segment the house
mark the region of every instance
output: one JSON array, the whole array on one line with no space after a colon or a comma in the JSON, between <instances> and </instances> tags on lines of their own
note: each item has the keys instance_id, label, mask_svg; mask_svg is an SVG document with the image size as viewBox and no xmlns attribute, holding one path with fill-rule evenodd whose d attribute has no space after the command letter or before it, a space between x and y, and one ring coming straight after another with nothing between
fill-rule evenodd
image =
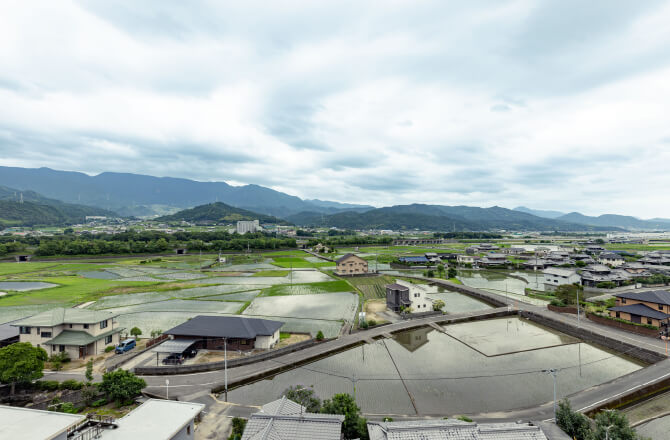
<instances>
[{"instance_id":1,"label":"house","mask_svg":"<svg viewBox=\"0 0 670 440\"><path fill-rule=\"evenodd\" d=\"M393 422L367 422L369 440L417 440L421 439L430 440L508 440L548 440L540 427L527 423L485 423L467 422L456 419L443 419L441 420L424 420Z\"/></svg>"},{"instance_id":2,"label":"house","mask_svg":"<svg viewBox=\"0 0 670 440\"><path fill-rule=\"evenodd\" d=\"M662 252L650 252L640 259L638 261L642 263L653 265L670 265L670 255Z\"/></svg>"},{"instance_id":3,"label":"house","mask_svg":"<svg viewBox=\"0 0 670 440\"><path fill-rule=\"evenodd\" d=\"M427 297L428 291L421 285L414 284L400 280L396 280L396 282L386 286L387 307L395 312L399 312L403 309L410 308L412 313L425 312L432 311L433 300Z\"/></svg>"},{"instance_id":4,"label":"house","mask_svg":"<svg viewBox=\"0 0 670 440\"><path fill-rule=\"evenodd\" d=\"M326 253L330 251L330 249L326 246L321 243L319 243L315 246L314 246L312 250L315 252L320 253L324 252Z\"/></svg>"},{"instance_id":5,"label":"house","mask_svg":"<svg viewBox=\"0 0 670 440\"><path fill-rule=\"evenodd\" d=\"M481 252L488 252L492 251L499 250L499 246L488 243L482 243L476 246L477 247L478 247Z\"/></svg>"},{"instance_id":6,"label":"house","mask_svg":"<svg viewBox=\"0 0 670 440\"><path fill-rule=\"evenodd\" d=\"M31 260L32 256L30 255L17 255L14 257L16 262L28 262Z\"/></svg>"},{"instance_id":7,"label":"house","mask_svg":"<svg viewBox=\"0 0 670 440\"><path fill-rule=\"evenodd\" d=\"M263 440L267 439L278 440L296 440L300 439L319 440L341 440L342 436L341 429L344 419L343 415L308 413L306 408L284 397L262 406L260 412L252 414L246 424L242 440Z\"/></svg>"},{"instance_id":8,"label":"house","mask_svg":"<svg viewBox=\"0 0 670 440\"><path fill-rule=\"evenodd\" d=\"M508 263L506 255L501 253L489 253L482 257L480 264L483 266L503 266Z\"/></svg>"},{"instance_id":9,"label":"house","mask_svg":"<svg viewBox=\"0 0 670 440\"><path fill-rule=\"evenodd\" d=\"M224 350L224 344L227 349L240 350L267 349L273 348L279 340L280 334L280 328L285 324L282 322L262 319L248 318L237 316L210 316L199 315L163 333L172 337L175 343L180 344L178 348L184 347L182 351L192 345L197 348Z\"/></svg>"},{"instance_id":10,"label":"house","mask_svg":"<svg viewBox=\"0 0 670 440\"><path fill-rule=\"evenodd\" d=\"M582 279L581 284L586 287L597 287L598 283L605 282L613 282L617 287L630 280L631 280L632 276L624 270L617 269L613 269L605 265L595 264L593 265L588 265L582 269L581 277Z\"/></svg>"},{"instance_id":11,"label":"house","mask_svg":"<svg viewBox=\"0 0 670 440\"><path fill-rule=\"evenodd\" d=\"M545 288L552 286L555 287L561 285L572 284L581 282L581 276L574 270L569 269L557 268L552 267L544 269L543 273L544 277L544 284Z\"/></svg>"},{"instance_id":12,"label":"house","mask_svg":"<svg viewBox=\"0 0 670 440\"><path fill-rule=\"evenodd\" d=\"M8 323L0 324L0 348L5 346L10 345L16 342L19 342L19 328L12 326L11 322Z\"/></svg>"},{"instance_id":13,"label":"house","mask_svg":"<svg viewBox=\"0 0 670 440\"><path fill-rule=\"evenodd\" d=\"M417 265L417 264L421 265L427 265L431 262L427 257L423 256L403 256L398 258L398 259L401 263L405 263Z\"/></svg>"},{"instance_id":14,"label":"house","mask_svg":"<svg viewBox=\"0 0 670 440\"><path fill-rule=\"evenodd\" d=\"M335 273L338 275L350 275L363 274L368 273L368 262L362 258L350 253L349 253L336 260L336 269Z\"/></svg>"},{"instance_id":15,"label":"house","mask_svg":"<svg viewBox=\"0 0 670 440\"><path fill-rule=\"evenodd\" d=\"M547 267L551 266L551 263L546 260L540 258L534 257L524 262L523 265L524 269L530 270L534 270L535 271L539 269L542 270Z\"/></svg>"},{"instance_id":16,"label":"house","mask_svg":"<svg viewBox=\"0 0 670 440\"><path fill-rule=\"evenodd\" d=\"M597 255L603 252L606 252L604 248L598 245L589 245L585 247L584 252L585 253L591 255Z\"/></svg>"},{"instance_id":17,"label":"house","mask_svg":"<svg viewBox=\"0 0 670 440\"><path fill-rule=\"evenodd\" d=\"M428 261L432 263L437 262L439 261L438 254L436 253L432 253L425 253L425 257Z\"/></svg>"},{"instance_id":18,"label":"house","mask_svg":"<svg viewBox=\"0 0 670 440\"><path fill-rule=\"evenodd\" d=\"M462 265L469 264L474 264L475 259L473 255L459 254L457 256L457 263Z\"/></svg>"},{"instance_id":19,"label":"house","mask_svg":"<svg viewBox=\"0 0 670 440\"><path fill-rule=\"evenodd\" d=\"M619 267L625 263L625 259L621 256L617 254L613 253L601 253L598 257L600 264L608 265L614 267Z\"/></svg>"},{"instance_id":20,"label":"house","mask_svg":"<svg viewBox=\"0 0 670 440\"><path fill-rule=\"evenodd\" d=\"M667 323L670 316L670 292L663 290L657 290L655 291L629 292L616 294L616 306L608 309L611 317L623 319L631 322L652 325L659 327L662 322Z\"/></svg>"},{"instance_id":21,"label":"house","mask_svg":"<svg viewBox=\"0 0 670 440\"><path fill-rule=\"evenodd\" d=\"M49 440L86 440L91 439L112 440L131 439L154 440L183 440L195 438L195 421L200 416L205 404L157 399L150 399L116 421L111 417L97 418L79 414L73 414L0 405L0 433L3 439L14 440L22 439Z\"/></svg>"},{"instance_id":22,"label":"house","mask_svg":"<svg viewBox=\"0 0 670 440\"><path fill-rule=\"evenodd\" d=\"M66 352L71 359L84 359L88 356L96 356L104 353L106 348L117 345L120 340L120 332L125 329L118 326L118 322L114 320L118 315L111 312L71 308L56 308L15 322L11 325L19 328L19 342L28 342L38 347L43 346L49 355Z\"/></svg>"}]
</instances>

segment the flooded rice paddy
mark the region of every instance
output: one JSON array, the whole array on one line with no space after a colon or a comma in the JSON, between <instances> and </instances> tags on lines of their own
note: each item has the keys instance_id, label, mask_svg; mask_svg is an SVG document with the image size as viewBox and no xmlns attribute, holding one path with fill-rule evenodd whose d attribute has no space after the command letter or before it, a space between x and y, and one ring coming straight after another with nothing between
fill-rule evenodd
<instances>
[{"instance_id":1,"label":"flooded rice paddy","mask_svg":"<svg viewBox=\"0 0 670 440\"><path fill-rule=\"evenodd\" d=\"M25 291L38 290L48 288L56 287L59 285L45 282L19 281L0 281L0 290L21 291Z\"/></svg>"},{"instance_id":2,"label":"flooded rice paddy","mask_svg":"<svg viewBox=\"0 0 670 440\"><path fill-rule=\"evenodd\" d=\"M357 403L366 414L433 414L448 415L509 410L533 406L550 401L553 395L553 380L542 369L559 368L558 395L562 397L640 369L642 364L587 343L582 342L517 317L445 326L448 335L427 327L402 333L394 337L357 347L231 391L228 396L232 402L259 405L280 396L287 387L298 384L313 387L317 395L323 399L342 392L353 393L355 388Z\"/></svg>"}]
</instances>

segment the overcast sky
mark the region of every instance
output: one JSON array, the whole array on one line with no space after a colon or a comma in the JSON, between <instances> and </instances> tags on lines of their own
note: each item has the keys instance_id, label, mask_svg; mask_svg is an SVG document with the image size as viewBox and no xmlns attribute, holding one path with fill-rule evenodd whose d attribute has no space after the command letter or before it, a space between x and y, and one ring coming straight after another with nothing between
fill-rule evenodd
<instances>
[{"instance_id":1,"label":"overcast sky","mask_svg":"<svg viewBox=\"0 0 670 440\"><path fill-rule=\"evenodd\" d=\"M0 1L0 165L74 170L94 174L108 170L239 184L254 183L303 197L382 205L413 203L518 206L599 214L607 212L652 217L670 215L670 1L420 1L135 1Z\"/></svg>"}]
</instances>

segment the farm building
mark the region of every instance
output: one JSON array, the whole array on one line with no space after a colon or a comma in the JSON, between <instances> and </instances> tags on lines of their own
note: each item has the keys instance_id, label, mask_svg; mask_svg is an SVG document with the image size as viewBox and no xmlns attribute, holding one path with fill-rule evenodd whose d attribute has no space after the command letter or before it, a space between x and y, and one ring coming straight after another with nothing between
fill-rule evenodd
<instances>
[{"instance_id":1,"label":"farm building","mask_svg":"<svg viewBox=\"0 0 670 440\"><path fill-rule=\"evenodd\" d=\"M199 315L163 333L172 337L176 343L180 342L184 344L188 342L196 348L215 349L224 349L224 343L228 349L239 350L266 349L273 348L279 340L280 328L285 324L279 321L231 316L209 316ZM185 345L184 349L189 348Z\"/></svg>"}]
</instances>

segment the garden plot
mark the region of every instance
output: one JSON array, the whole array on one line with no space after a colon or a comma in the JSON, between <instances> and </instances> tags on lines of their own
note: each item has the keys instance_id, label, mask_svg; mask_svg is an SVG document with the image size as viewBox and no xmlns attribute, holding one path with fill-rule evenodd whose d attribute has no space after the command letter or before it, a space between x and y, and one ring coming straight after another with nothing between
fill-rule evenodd
<instances>
[{"instance_id":1,"label":"garden plot","mask_svg":"<svg viewBox=\"0 0 670 440\"><path fill-rule=\"evenodd\" d=\"M254 315L277 316L301 318L305 317L327 320L342 320L353 321L358 304L358 296L354 294L345 292L310 295L256 297L243 313L245 315Z\"/></svg>"},{"instance_id":2,"label":"garden plot","mask_svg":"<svg viewBox=\"0 0 670 440\"><path fill-rule=\"evenodd\" d=\"M240 302L208 301L186 300L168 300L122 307L107 309L108 311L124 315L141 312L197 312L208 313L235 314L241 308L244 303Z\"/></svg>"},{"instance_id":3,"label":"garden plot","mask_svg":"<svg viewBox=\"0 0 670 440\"><path fill-rule=\"evenodd\" d=\"M352 290L351 286L346 281L338 280L332 280L318 283L283 285L275 285L264 290L263 296L300 295L319 294L339 292L351 292Z\"/></svg>"},{"instance_id":4,"label":"garden plot","mask_svg":"<svg viewBox=\"0 0 670 440\"><path fill-rule=\"evenodd\" d=\"M175 298L183 298L206 297L249 290L257 290L266 286L261 286L255 285L242 287L229 285L218 285L214 286L201 287L186 289L157 292L156 291L103 297L88 308L95 309L102 309L140 304L151 302L167 300Z\"/></svg>"}]
</instances>

